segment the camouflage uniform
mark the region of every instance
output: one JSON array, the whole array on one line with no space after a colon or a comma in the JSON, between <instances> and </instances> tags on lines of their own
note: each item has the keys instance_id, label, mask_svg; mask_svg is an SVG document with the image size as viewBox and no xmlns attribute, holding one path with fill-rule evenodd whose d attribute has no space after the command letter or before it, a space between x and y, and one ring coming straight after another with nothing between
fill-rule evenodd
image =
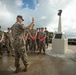
<instances>
[{"instance_id":1,"label":"camouflage uniform","mask_svg":"<svg viewBox=\"0 0 76 75\"><path fill-rule=\"evenodd\" d=\"M41 50L43 49L44 55L45 53L45 32L40 32L39 35L39 50L41 54Z\"/></svg>"},{"instance_id":2,"label":"camouflage uniform","mask_svg":"<svg viewBox=\"0 0 76 75\"><path fill-rule=\"evenodd\" d=\"M45 42L48 48L48 43L49 37L49 33L46 29L45 31L46 35Z\"/></svg>"},{"instance_id":3,"label":"camouflage uniform","mask_svg":"<svg viewBox=\"0 0 76 75\"><path fill-rule=\"evenodd\" d=\"M26 41L26 50L30 50L30 38L29 35Z\"/></svg>"},{"instance_id":4,"label":"camouflage uniform","mask_svg":"<svg viewBox=\"0 0 76 75\"><path fill-rule=\"evenodd\" d=\"M34 50L35 53L36 47L36 30L35 29L31 29L30 32L30 51ZM34 40L33 38L34 36Z\"/></svg>"},{"instance_id":5,"label":"camouflage uniform","mask_svg":"<svg viewBox=\"0 0 76 75\"><path fill-rule=\"evenodd\" d=\"M13 44L12 33L11 32L7 32L6 35L6 44L8 55L11 51L12 55L14 55L14 49Z\"/></svg>"},{"instance_id":6,"label":"camouflage uniform","mask_svg":"<svg viewBox=\"0 0 76 75\"><path fill-rule=\"evenodd\" d=\"M37 33L37 40L36 38L37 44L37 49L39 49L39 40L38 36L39 38L40 29L39 27L39 31Z\"/></svg>"},{"instance_id":7,"label":"camouflage uniform","mask_svg":"<svg viewBox=\"0 0 76 75\"><path fill-rule=\"evenodd\" d=\"M0 42L0 56L2 53L2 43L4 42ZM2 31L0 31L0 41L2 38L2 34L4 34L4 32Z\"/></svg>"},{"instance_id":8,"label":"camouflage uniform","mask_svg":"<svg viewBox=\"0 0 76 75\"><path fill-rule=\"evenodd\" d=\"M30 42L29 31L27 28L25 31L25 37L27 37L26 42L25 40L26 44L25 47L26 45L26 50L27 52L30 48ZM28 48L28 46L29 46L29 47Z\"/></svg>"},{"instance_id":9,"label":"camouflage uniform","mask_svg":"<svg viewBox=\"0 0 76 75\"><path fill-rule=\"evenodd\" d=\"M28 65L27 60L27 55L25 47L24 33L24 28L23 24L20 24L16 22L11 28L12 31L13 41L15 52L15 67L19 67L20 66L19 61L21 57L22 60L24 65L27 66Z\"/></svg>"}]
</instances>

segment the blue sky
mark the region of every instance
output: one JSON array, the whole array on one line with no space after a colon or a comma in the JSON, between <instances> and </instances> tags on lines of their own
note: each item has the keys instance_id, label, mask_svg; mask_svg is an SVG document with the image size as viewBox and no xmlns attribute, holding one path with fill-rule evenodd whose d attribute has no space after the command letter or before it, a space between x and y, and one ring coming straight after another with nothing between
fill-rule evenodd
<instances>
[{"instance_id":1,"label":"blue sky","mask_svg":"<svg viewBox=\"0 0 76 75\"><path fill-rule=\"evenodd\" d=\"M58 18L59 18L57 14L59 9L62 9L63 10L62 15L62 30L66 35L71 36L75 36L76 34L76 11L75 12L76 8L76 0L0 0L0 25L2 26L2 30L6 31L8 27L11 27L16 21L16 16L18 15L22 15L25 21L23 22L25 26L29 25L31 22L32 17L36 18L35 19L35 28L40 27L47 27L48 30L54 32L58 30Z\"/></svg>"},{"instance_id":2,"label":"blue sky","mask_svg":"<svg viewBox=\"0 0 76 75\"><path fill-rule=\"evenodd\" d=\"M28 6L29 9L33 9L34 10L35 9L35 5L33 1L34 0L23 0L23 4L24 3L22 7L22 8L26 8ZM36 0L37 5L38 4L38 0Z\"/></svg>"}]
</instances>

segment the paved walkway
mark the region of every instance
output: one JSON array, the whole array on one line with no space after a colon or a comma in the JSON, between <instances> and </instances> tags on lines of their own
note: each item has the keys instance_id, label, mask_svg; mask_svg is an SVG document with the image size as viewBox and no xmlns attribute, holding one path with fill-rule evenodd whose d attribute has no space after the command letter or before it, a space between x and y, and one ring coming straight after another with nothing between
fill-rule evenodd
<instances>
[{"instance_id":1,"label":"paved walkway","mask_svg":"<svg viewBox=\"0 0 76 75\"><path fill-rule=\"evenodd\" d=\"M4 53L2 58L0 58L0 75L76 75L76 62L69 58L65 57L57 56L49 55L48 51L52 50L51 49L51 45L50 44L49 49L47 49L46 53L48 54L45 55L41 54L37 54L31 53L33 54L28 54L28 60L30 65L30 69L26 72L19 72L18 74L14 74L13 71L15 70L14 63L14 57L10 56L9 58L6 54L7 53ZM73 50L74 52L76 48L75 46L74 46L69 46L69 48ZM20 61L21 66L24 67L22 61Z\"/></svg>"}]
</instances>

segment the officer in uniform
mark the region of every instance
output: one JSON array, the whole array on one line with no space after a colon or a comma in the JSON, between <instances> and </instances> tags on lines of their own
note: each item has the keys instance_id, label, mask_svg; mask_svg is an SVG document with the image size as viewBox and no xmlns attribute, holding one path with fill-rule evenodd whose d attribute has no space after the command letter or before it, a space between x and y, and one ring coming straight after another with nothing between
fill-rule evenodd
<instances>
[{"instance_id":1,"label":"officer in uniform","mask_svg":"<svg viewBox=\"0 0 76 75\"><path fill-rule=\"evenodd\" d=\"M41 53L42 48L43 50L44 53L43 53L45 56L45 41L46 35L44 31L44 28L41 28L41 30L39 34L39 53Z\"/></svg>"},{"instance_id":2,"label":"officer in uniform","mask_svg":"<svg viewBox=\"0 0 76 75\"><path fill-rule=\"evenodd\" d=\"M21 58L25 67L23 70L26 71L28 71L26 70L30 67L29 66L27 59L27 55L25 47L24 33L25 28L26 29L30 29L32 26L34 22L34 20L32 20L32 22L29 26L25 27L24 26L22 23L23 20L24 22L24 20L21 15L18 15L17 18L17 22L11 27L13 39L14 46L15 52L15 65L16 69L15 72L18 73L21 69L19 62L20 58Z\"/></svg>"},{"instance_id":3,"label":"officer in uniform","mask_svg":"<svg viewBox=\"0 0 76 75\"><path fill-rule=\"evenodd\" d=\"M31 30L30 28L30 51L34 51L35 54L36 48L36 40L37 32L35 28L34 30L34 23Z\"/></svg>"},{"instance_id":4,"label":"officer in uniform","mask_svg":"<svg viewBox=\"0 0 76 75\"><path fill-rule=\"evenodd\" d=\"M0 27L0 59L2 56L2 42L4 38L4 33L1 29L1 25Z\"/></svg>"}]
</instances>

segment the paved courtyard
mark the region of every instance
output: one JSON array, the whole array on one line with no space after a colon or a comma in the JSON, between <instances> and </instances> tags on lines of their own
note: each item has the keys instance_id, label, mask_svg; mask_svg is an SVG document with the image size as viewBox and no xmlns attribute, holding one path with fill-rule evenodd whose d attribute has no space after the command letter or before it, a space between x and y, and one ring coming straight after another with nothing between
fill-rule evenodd
<instances>
[{"instance_id":1,"label":"paved courtyard","mask_svg":"<svg viewBox=\"0 0 76 75\"><path fill-rule=\"evenodd\" d=\"M76 46L69 46L69 51L68 56L66 56L67 52L65 55L56 55L56 56L52 54L50 54L51 50L51 44L48 49L46 51L46 55L41 54L37 54L36 52L36 54L32 53L33 54L28 54L28 60L30 65L30 69L26 72L20 72L17 74L13 73L14 69L15 71L14 62L14 57L10 56L7 56L6 52L4 53L2 58L0 58L0 75L76 75L76 66L75 55L74 57L75 53L74 55L76 47ZM22 69L24 66L21 60L20 62Z\"/></svg>"}]
</instances>

